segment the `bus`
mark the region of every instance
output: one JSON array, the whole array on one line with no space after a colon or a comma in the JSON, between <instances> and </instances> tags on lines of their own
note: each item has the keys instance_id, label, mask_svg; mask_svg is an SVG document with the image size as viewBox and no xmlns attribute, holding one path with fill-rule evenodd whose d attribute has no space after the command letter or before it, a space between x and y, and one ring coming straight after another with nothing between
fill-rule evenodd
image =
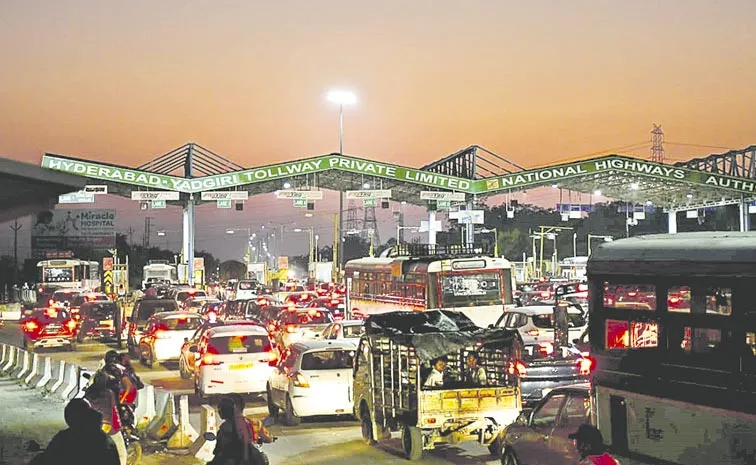
<instances>
[{"instance_id":1,"label":"bus","mask_svg":"<svg viewBox=\"0 0 756 465\"><path fill-rule=\"evenodd\" d=\"M504 259L487 256L482 250L464 246L440 246L421 244L400 244L382 253L381 257L350 260L345 264L346 296L346 307L354 318L363 318L372 314L394 311L457 310L468 316L473 322L482 327L495 324L506 306L513 306L513 295L514 279L510 262Z\"/></svg>"},{"instance_id":2,"label":"bus","mask_svg":"<svg viewBox=\"0 0 756 465\"><path fill-rule=\"evenodd\" d=\"M587 267L589 294L589 335L592 355L596 362L592 387L597 424L607 443L622 463L698 465L756 463L756 233L702 232L643 236L604 243L590 257Z\"/></svg>"},{"instance_id":3,"label":"bus","mask_svg":"<svg viewBox=\"0 0 756 465\"><path fill-rule=\"evenodd\" d=\"M143 268L142 290L147 289L147 287L158 283L165 284L178 284L178 274L176 265L172 265L166 260L151 260Z\"/></svg>"},{"instance_id":4,"label":"bus","mask_svg":"<svg viewBox=\"0 0 756 465\"><path fill-rule=\"evenodd\" d=\"M74 259L55 259L51 260L45 260L37 262L39 291L44 294L46 289L55 288L78 289L86 291L94 291L99 289L101 285L99 263L95 261L89 261Z\"/></svg>"},{"instance_id":5,"label":"bus","mask_svg":"<svg viewBox=\"0 0 756 465\"><path fill-rule=\"evenodd\" d=\"M577 256L573 257L568 257L562 260L559 265L560 271L560 276L565 279L578 281L585 279L586 268L588 257L586 256Z\"/></svg>"}]
</instances>

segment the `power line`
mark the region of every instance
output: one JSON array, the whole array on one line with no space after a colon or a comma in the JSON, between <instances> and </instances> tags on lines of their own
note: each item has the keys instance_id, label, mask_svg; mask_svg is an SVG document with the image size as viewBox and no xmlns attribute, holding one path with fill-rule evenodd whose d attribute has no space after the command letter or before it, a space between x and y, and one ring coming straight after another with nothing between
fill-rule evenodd
<instances>
[{"instance_id":1,"label":"power line","mask_svg":"<svg viewBox=\"0 0 756 465\"><path fill-rule=\"evenodd\" d=\"M709 145L698 144L690 143L685 143L673 142L665 141L666 144L682 146L694 147L701 148L720 149L731 150L736 150L736 148L723 146Z\"/></svg>"}]
</instances>

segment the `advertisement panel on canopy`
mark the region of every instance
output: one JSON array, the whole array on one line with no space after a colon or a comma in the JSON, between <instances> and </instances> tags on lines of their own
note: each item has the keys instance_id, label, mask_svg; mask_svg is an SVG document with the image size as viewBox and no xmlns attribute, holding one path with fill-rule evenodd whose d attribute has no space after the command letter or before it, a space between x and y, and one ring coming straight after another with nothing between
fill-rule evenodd
<instances>
[{"instance_id":1,"label":"advertisement panel on canopy","mask_svg":"<svg viewBox=\"0 0 756 465\"><path fill-rule=\"evenodd\" d=\"M40 212L32 219L31 238L33 251L58 250L65 250L79 248L104 249L116 247L116 211L111 209L65 209L46 210Z\"/></svg>"}]
</instances>

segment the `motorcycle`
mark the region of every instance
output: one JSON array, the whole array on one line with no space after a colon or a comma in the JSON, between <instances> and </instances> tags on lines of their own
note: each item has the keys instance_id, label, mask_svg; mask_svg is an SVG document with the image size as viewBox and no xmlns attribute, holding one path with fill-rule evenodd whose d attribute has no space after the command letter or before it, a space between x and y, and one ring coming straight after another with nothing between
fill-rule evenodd
<instances>
[{"instance_id":1,"label":"motorcycle","mask_svg":"<svg viewBox=\"0 0 756 465\"><path fill-rule=\"evenodd\" d=\"M255 443L250 444L259 451L259 454L255 454L260 459L256 459L255 457L250 457L251 463L250 465L269 465L269 458L262 449L262 445L266 443L261 438ZM203 433L203 438L208 441L215 441L217 437L215 433L209 432ZM263 420L262 425L266 428L273 425L275 421L273 417L268 417ZM278 437L273 437L273 442L277 441Z\"/></svg>"},{"instance_id":2,"label":"motorcycle","mask_svg":"<svg viewBox=\"0 0 756 465\"><path fill-rule=\"evenodd\" d=\"M117 417L119 427L115 434L120 433L123 440L126 454L126 465L136 465L141 461L142 455L142 447L139 441L141 439L136 433L134 404L123 404L117 403L112 415ZM94 377L89 373L85 373L81 376L90 382L82 387L81 391L76 397L86 398L87 393L91 387ZM103 431L108 434L113 433L107 426L103 425ZM104 415L106 412L99 412ZM119 455L122 451L119 448Z\"/></svg>"}]
</instances>

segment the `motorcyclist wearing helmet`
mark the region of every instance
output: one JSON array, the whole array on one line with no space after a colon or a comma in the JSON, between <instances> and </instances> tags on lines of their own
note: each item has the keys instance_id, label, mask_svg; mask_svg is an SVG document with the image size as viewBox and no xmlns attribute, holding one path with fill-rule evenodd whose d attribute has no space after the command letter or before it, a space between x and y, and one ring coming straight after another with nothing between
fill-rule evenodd
<instances>
[{"instance_id":1,"label":"motorcyclist wearing helmet","mask_svg":"<svg viewBox=\"0 0 756 465\"><path fill-rule=\"evenodd\" d=\"M45 451L38 455L31 461L29 465L79 464L84 465L120 465L120 459L115 443L100 428L102 421L102 415L95 410L83 399L72 399L64 409L64 417L68 428L57 433L50 442Z\"/></svg>"}]
</instances>

